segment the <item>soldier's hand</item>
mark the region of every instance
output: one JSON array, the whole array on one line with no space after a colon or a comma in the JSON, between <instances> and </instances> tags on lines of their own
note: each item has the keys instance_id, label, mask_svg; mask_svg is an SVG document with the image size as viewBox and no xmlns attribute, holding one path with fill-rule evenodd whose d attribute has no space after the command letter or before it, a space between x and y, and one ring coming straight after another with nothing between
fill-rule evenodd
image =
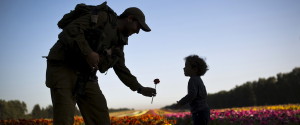
<instances>
[{"instance_id":1,"label":"soldier's hand","mask_svg":"<svg viewBox=\"0 0 300 125\"><path fill-rule=\"evenodd\" d=\"M141 90L138 90L139 93L145 96L149 97L156 96L156 90L152 88L148 87L143 87L141 88L139 89Z\"/></svg>"},{"instance_id":2,"label":"soldier's hand","mask_svg":"<svg viewBox=\"0 0 300 125\"><path fill-rule=\"evenodd\" d=\"M89 65L90 66L92 70L98 70L99 56L99 54L93 51L94 52L89 53L86 57L86 60Z\"/></svg>"}]
</instances>

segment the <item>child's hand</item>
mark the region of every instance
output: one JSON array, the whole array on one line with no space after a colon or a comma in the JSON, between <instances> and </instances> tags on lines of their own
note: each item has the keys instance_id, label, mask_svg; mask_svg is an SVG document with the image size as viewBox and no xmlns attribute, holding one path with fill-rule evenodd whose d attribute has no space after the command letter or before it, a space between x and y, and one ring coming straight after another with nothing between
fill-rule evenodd
<instances>
[{"instance_id":1,"label":"child's hand","mask_svg":"<svg viewBox=\"0 0 300 125\"><path fill-rule=\"evenodd\" d=\"M175 103L175 108L177 109L181 108L181 106L178 102L180 101L177 101L176 105Z\"/></svg>"}]
</instances>

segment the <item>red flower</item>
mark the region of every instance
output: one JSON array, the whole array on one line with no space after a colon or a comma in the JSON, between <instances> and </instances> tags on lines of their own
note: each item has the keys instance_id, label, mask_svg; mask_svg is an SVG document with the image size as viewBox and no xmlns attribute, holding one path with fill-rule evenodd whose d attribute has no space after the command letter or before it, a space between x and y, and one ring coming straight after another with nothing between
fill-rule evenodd
<instances>
[{"instance_id":1,"label":"red flower","mask_svg":"<svg viewBox=\"0 0 300 125\"><path fill-rule=\"evenodd\" d=\"M157 84L161 81L159 79L155 79L154 82L154 84Z\"/></svg>"}]
</instances>

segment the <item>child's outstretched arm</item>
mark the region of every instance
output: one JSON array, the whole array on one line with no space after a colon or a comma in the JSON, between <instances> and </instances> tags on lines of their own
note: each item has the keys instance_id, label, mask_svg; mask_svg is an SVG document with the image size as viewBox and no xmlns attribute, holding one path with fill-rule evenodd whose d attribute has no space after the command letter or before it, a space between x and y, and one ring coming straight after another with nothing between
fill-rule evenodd
<instances>
[{"instance_id":1,"label":"child's outstretched arm","mask_svg":"<svg viewBox=\"0 0 300 125\"><path fill-rule=\"evenodd\" d=\"M188 94L179 101L178 100L178 105L181 105L182 106L190 102L195 98L197 97L197 91L196 87L197 88L195 84L195 80L194 82L191 78L188 83Z\"/></svg>"}]
</instances>

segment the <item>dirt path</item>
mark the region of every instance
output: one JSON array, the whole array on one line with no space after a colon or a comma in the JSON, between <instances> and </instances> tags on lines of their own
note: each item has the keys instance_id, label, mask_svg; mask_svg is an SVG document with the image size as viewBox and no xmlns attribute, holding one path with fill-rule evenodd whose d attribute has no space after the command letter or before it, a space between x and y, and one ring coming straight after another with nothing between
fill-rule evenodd
<instances>
[{"instance_id":1,"label":"dirt path","mask_svg":"<svg viewBox=\"0 0 300 125\"><path fill-rule=\"evenodd\" d=\"M158 109L148 109L146 110L137 110L123 111L110 113L110 116L113 117L118 117L131 116L135 116L146 115L150 114L151 115L161 115L161 116L169 113L173 113L170 111L169 111Z\"/></svg>"},{"instance_id":2,"label":"dirt path","mask_svg":"<svg viewBox=\"0 0 300 125\"><path fill-rule=\"evenodd\" d=\"M132 116L137 116L142 115L148 112L150 110L131 110L133 111L128 111L116 112L110 113L110 116L113 117L117 117Z\"/></svg>"}]
</instances>

